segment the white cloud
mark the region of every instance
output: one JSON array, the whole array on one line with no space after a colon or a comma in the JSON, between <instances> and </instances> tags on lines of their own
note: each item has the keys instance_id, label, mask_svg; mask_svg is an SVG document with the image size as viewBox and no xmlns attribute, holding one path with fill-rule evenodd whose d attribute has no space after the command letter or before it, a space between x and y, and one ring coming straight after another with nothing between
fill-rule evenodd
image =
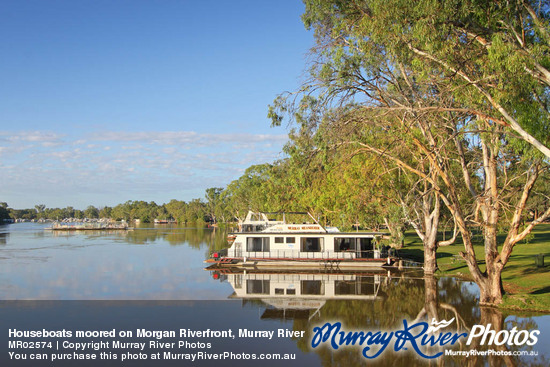
<instances>
[{"instance_id":1,"label":"white cloud","mask_svg":"<svg viewBox=\"0 0 550 367\"><path fill-rule=\"evenodd\" d=\"M18 201L24 196L28 203L11 203L9 195L2 199L14 207L30 207L48 197L57 202L45 204L49 206L85 206L91 203L98 205L111 205L128 200L153 200L160 203L174 198L188 200L201 196L185 197L166 197L168 195L203 192L207 187L222 186L237 178L248 166L272 161L280 157L281 148L288 138L284 135L252 134L203 134L195 132L122 132L106 131L83 134L71 137L51 132L29 131L14 132L0 132L0 164L4 173L0 176L0 185ZM19 195L24 191L29 195Z\"/></svg>"},{"instance_id":2,"label":"white cloud","mask_svg":"<svg viewBox=\"0 0 550 367\"><path fill-rule=\"evenodd\" d=\"M31 142L55 144L60 143L65 136L64 134L59 134L54 132L32 131L24 131L14 132L0 131L0 136L5 140L11 142Z\"/></svg>"},{"instance_id":3,"label":"white cloud","mask_svg":"<svg viewBox=\"0 0 550 367\"><path fill-rule=\"evenodd\" d=\"M210 146L219 144L221 142L225 143L238 144L264 143L271 144L283 144L287 139L287 135L277 134L272 135L264 134L232 133L228 134L202 134L188 131L186 132L103 132L92 134L90 140L100 141L123 142L138 142L168 146L180 145L203 146Z\"/></svg>"}]
</instances>

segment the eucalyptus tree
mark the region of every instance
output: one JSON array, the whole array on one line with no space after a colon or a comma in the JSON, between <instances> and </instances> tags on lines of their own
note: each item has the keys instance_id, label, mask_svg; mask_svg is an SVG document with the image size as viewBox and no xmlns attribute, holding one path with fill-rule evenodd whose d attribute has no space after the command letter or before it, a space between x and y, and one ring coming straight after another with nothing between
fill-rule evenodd
<instances>
[{"instance_id":1,"label":"eucalyptus tree","mask_svg":"<svg viewBox=\"0 0 550 367\"><path fill-rule=\"evenodd\" d=\"M84 217L84 212L81 210L75 209L74 212L74 218L79 219L83 219Z\"/></svg>"},{"instance_id":2,"label":"eucalyptus tree","mask_svg":"<svg viewBox=\"0 0 550 367\"><path fill-rule=\"evenodd\" d=\"M207 211L210 218L215 224L217 221L217 215L219 212L219 208L221 204L223 188L209 188L205 190L206 205Z\"/></svg>"},{"instance_id":3,"label":"eucalyptus tree","mask_svg":"<svg viewBox=\"0 0 550 367\"><path fill-rule=\"evenodd\" d=\"M43 213L44 213L46 209L46 205L44 204L37 204L39 205L35 205L35 207L37 214L38 217L41 218L43 217Z\"/></svg>"},{"instance_id":4,"label":"eucalyptus tree","mask_svg":"<svg viewBox=\"0 0 550 367\"><path fill-rule=\"evenodd\" d=\"M402 245L404 221L412 225L424 243L424 272L430 275L437 270L436 253L438 247L451 244L456 238L456 234L449 240L439 241L437 235L442 212L440 194L434 187L438 180L437 170L426 155L424 150L419 150L418 145L428 148L448 139L448 129L430 126L431 120L411 116L408 111L404 114L400 108L395 110L382 106L375 108L357 104L325 110L321 118L319 113L311 113L311 108L319 108L317 104L313 103L310 96L306 96L311 105L299 104L296 110L290 104L278 105L288 111L295 111L296 120L302 123L296 134L300 135L292 149L294 156L302 155L308 157L303 176L312 175L310 169L315 157L324 156L324 167L333 166L323 172L313 169L317 174L323 176L324 185L312 185L308 191L314 196L318 196L319 210L326 212L346 213L348 222L356 218L369 219L370 223L386 223L392 235L392 243L398 247ZM383 96L396 99L399 95L388 90Z\"/></svg>"},{"instance_id":5,"label":"eucalyptus tree","mask_svg":"<svg viewBox=\"0 0 550 367\"><path fill-rule=\"evenodd\" d=\"M5 202L0 202L0 223L1 223L5 220L11 219L10 218L10 213L8 209L8 204Z\"/></svg>"},{"instance_id":6,"label":"eucalyptus tree","mask_svg":"<svg viewBox=\"0 0 550 367\"><path fill-rule=\"evenodd\" d=\"M169 215L173 218L179 223L184 223L186 220L186 213L188 205L185 201L181 201L174 199L173 199L168 203L164 204L164 206Z\"/></svg>"},{"instance_id":7,"label":"eucalyptus tree","mask_svg":"<svg viewBox=\"0 0 550 367\"><path fill-rule=\"evenodd\" d=\"M194 223L197 225L204 225L207 214L206 206L204 202L199 199L193 199L188 203L186 212L185 216L186 222L190 223Z\"/></svg>"},{"instance_id":8,"label":"eucalyptus tree","mask_svg":"<svg viewBox=\"0 0 550 367\"><path fill-rule=\"evenodd\" d=\"M436 253L438 246L452 243L456 237L441 243L437 238L441 211L440 192L434 189L438 179L437 165L442 163L428 159L425 152L448 138L448 129L435 125L433 119L419 118L418 112L410 112L421 106L439 101L442 95L437 91L435 83L427 77L417 81L407 66L387 54L383 45L362 42L358 47L349 46L360 36L352 34L342 38L332 38L332 29L340 26L329 22L347 22L344 17L324 18L321 13L316 24L317 46L314 51L317 58L310 69L311 77L297 96L289 95L279 97L270 108L269 115L275 124L280 124L285 114L291 117L299 127L298 133L303 136L310 136L312 141L323 149L347 151L352 155L369 154L371 160L380 161L383 169L376 175L366 175L363 181L380 180L381 172L406 171L410 173L398 185L394 175L377 188L386 194L386 212L392 217L404 217L412 224L424 243L424 271L430 275L437 270ZM394 204L402 209L396 212ZM388 224L387 214L384 218Z\"/></svg>"},{"instance_id":9,"label":"eucalyptus tree","mask_svg":"<svg viewBox=\"0 0 550 367\"><path fill-rule=\"evenodd\" d=\"M281 114L288 114L307 131L316 128L319 115L340 106L358 106L341 120L340 127L349 119L351 126L371 126L371 130L379 129L394 137L395 144L381 145L368 134L350 139L353 144L392 162L400 168L419 177L415 184L423 198L432 197L421 214L431 234L424 239L427 272L434 269L430 263L438 244L436 238L442 202L451 214L460 233L465 250L462 255L481 291L481 303L498 303L502 301L501 274L515 245L529 234L534 227L550 215L550 205L546 205L542 215L522 227L528 201L537 178L548 169L548 150L544 142L549 136L546 72L546 12L538 11L527 1L499 3L475 1L461 2L378 0L352 2L307 0L303 19L306 26L315 30L317 44L314 49L310 80L305 83L300 99L278 99L269 112L275 124L281 124ZM486 269L481 269L477 261L472 230L482 228ZM506 239L498 244L498 228L505 230ZM412 162L401 153L404 148L412 154Z\"/></svg>"},{"instance_id":10,"label":"eucalyptus tree","mask_svg":"<svg viewBox=\"0 0 550 367\"><path fill-rule=\"evenodd\" d=\"M132 201L127 201L127 202L119 204L112 208L111 215L113 220L123 220L127 221L132 219L131 214L131 209Z\"/></svg>"},{"instance_id":11,"label":"eucalyptus tree","mask_svg":"<svg viewBox=\"0 0 550 367\"><path fill-rule=\"evenodd\" d=\"M158 219L168 219L170 216L163 203L163 205L157 205L155 206L155 210L153 211L153 215Z\"/></svg>"},{"instance_id":12,"label":"eucalyptus tree","mask_svg":"<svg viewBox=\"0 0 550 367\"><path fill-rule=\"evenodd\" d=\"M366 49L377 49L385 54L398 56L404 62L413 63L424 73L445 75L450 87L455 88L455 97L463 102L462 111L472 116L490 118L492 122L507 127L550 159L549 91L550 83L550 2L546 0L523 0L499 1L471 0L467 1L451 0L443 1L421 0L416 1L400 0L367 0L350 2L317 0L306 0L306 11L302 19L308 28L314 28L318 37L331 40L316 50L324 53L323 47L337 47L340 52L350 52L360 58Z\"/></svg>"},{"instance_id":13,"label":"eucalyptus tree","mask_svg":"<svg viewBox=\"0 0 550 367\"><path fill-rule=\"evenodd\" d=\"M246 169L243 175L229 184L224 191L224 195L227 199L227 209L231 212L233 217L242 220L246 217L248 210L256 211L269 211L273 210L268 205L269 193L267 189L266 182L271 178L272 164L261 164L259 165L254 165Z\"/></svg>"},{"instance_id":14,"label":"eucalyptus tree","mask_svg":"<svg viewBox=\"0 0 550 367\"><path fill-rule=\"evenodd\" d=\"M112 207L107 206L103 206L99 211L99 218L111 218L112 214Z\"/></svg>"},{"instance_id":15,"label":"eucalyptus tree","mask_svg":"<svg viewBox=\"0 0 550 367\"><path fill-rule=\"evenodd\" d=\"M91 205L90 205L84 210L84 214L86 218L90 218L90 219L99 217L99 211L95 206Z\"/></svg>"},{"instance_id":16,"label":"eucalyptus tree","mask_svg":"<svg viewBox=\"0 0 550 367\"><path fill-rule=\"evenodd\" d=\"M402 244L403 234L403 216L399 212L400 203L394 201L392 192L399 185L400 177L386 174L392 170L377 156L360 154L361 150L349 144L353 139L351 129L358 129L342 118L343 110L335 109L319 117L319 121L312 121L315 117L311 115L307 116L308 122L291 132L289 142L285 147L285 151L289 156L287 163L287 185L286 193L292 192L294 197L291 202L300 204L302 210L306 208L328 223L349 229L352 225L378 230L385 222L392 233L392 242L398 247Z\"/></svg>"}]
</instances>

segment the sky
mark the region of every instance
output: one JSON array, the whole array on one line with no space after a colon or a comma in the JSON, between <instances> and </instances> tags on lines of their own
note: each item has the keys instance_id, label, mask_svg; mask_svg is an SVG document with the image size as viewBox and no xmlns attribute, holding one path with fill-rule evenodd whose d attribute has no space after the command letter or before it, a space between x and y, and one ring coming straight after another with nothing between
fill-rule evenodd
<instances>
[{"instance_id":1,"label":"sky","mask_svg":"<svg viewBox=\"0 0 550 367\"><path fill-rule=\"evenodd\" d=\"M287 140L286 127L272 128L267 117L268 106L281 92L297 90L304 77L308 52L313 44L313 35L305 29L300 19L304 6L300 0L261 1L253 0L214 1L66 0L3 0L0 5L0 200L17 209L43 204L50 208L71 206L78 208L110 206L130 200L154 201L159 204L175 199L187 201L203 197L206 187L223 187L240 176L251 165L271 162L282 157L281 149Z\"/></svg>"}]
</instances>

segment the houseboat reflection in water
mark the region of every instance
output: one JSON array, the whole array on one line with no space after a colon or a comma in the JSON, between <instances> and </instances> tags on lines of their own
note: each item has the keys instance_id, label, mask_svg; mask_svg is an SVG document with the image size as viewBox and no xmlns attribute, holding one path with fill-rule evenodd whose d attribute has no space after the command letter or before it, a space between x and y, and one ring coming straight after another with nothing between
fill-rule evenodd
<instances>
[{"instance_id":1,"label":"houseboat reflection in water","mask_svg":"<svg viewBox=\"0 0 550 367\"><path fill-rule=\"evenodd\" d=\"M386 295L382 289L391 277L388 271L352 272L280 272L256 270L220 269L213 271L212 276L216 279L227 282L233 287L234 293L228 298L246 301L260 301L267 306L261 318L304 319L311 319L318 314L328 300L352 300L371 301L383 299Z\"/></svg>"}]
</instances>

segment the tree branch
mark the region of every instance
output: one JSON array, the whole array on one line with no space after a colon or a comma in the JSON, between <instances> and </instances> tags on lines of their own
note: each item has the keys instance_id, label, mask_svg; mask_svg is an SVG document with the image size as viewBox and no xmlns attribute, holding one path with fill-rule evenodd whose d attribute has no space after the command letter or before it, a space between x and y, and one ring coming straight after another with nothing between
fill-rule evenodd
<instances>
[{"instance_id":1,"label":"tree branch","mask_svg":"<svg viewBox=\"0 0 550 367\"><path fill-rule=\"evenodd\" d=\"M409 44L408 46L413 52L422 57L434 61L448 70L462 77L466 81L477 89L491 104L495 108L504 116L505 120L509 122L510 127L520 135L525 140L531 144L537 149L543 153L546 157L550 158L550 149L540 142L521 127L519 123L509 114L507 110L500 105L491 95L490 93L480 86L478 82L472 80L463 72L454 68L445 62L424 51L418 49Z\"/></svg>"}]
</instances>

